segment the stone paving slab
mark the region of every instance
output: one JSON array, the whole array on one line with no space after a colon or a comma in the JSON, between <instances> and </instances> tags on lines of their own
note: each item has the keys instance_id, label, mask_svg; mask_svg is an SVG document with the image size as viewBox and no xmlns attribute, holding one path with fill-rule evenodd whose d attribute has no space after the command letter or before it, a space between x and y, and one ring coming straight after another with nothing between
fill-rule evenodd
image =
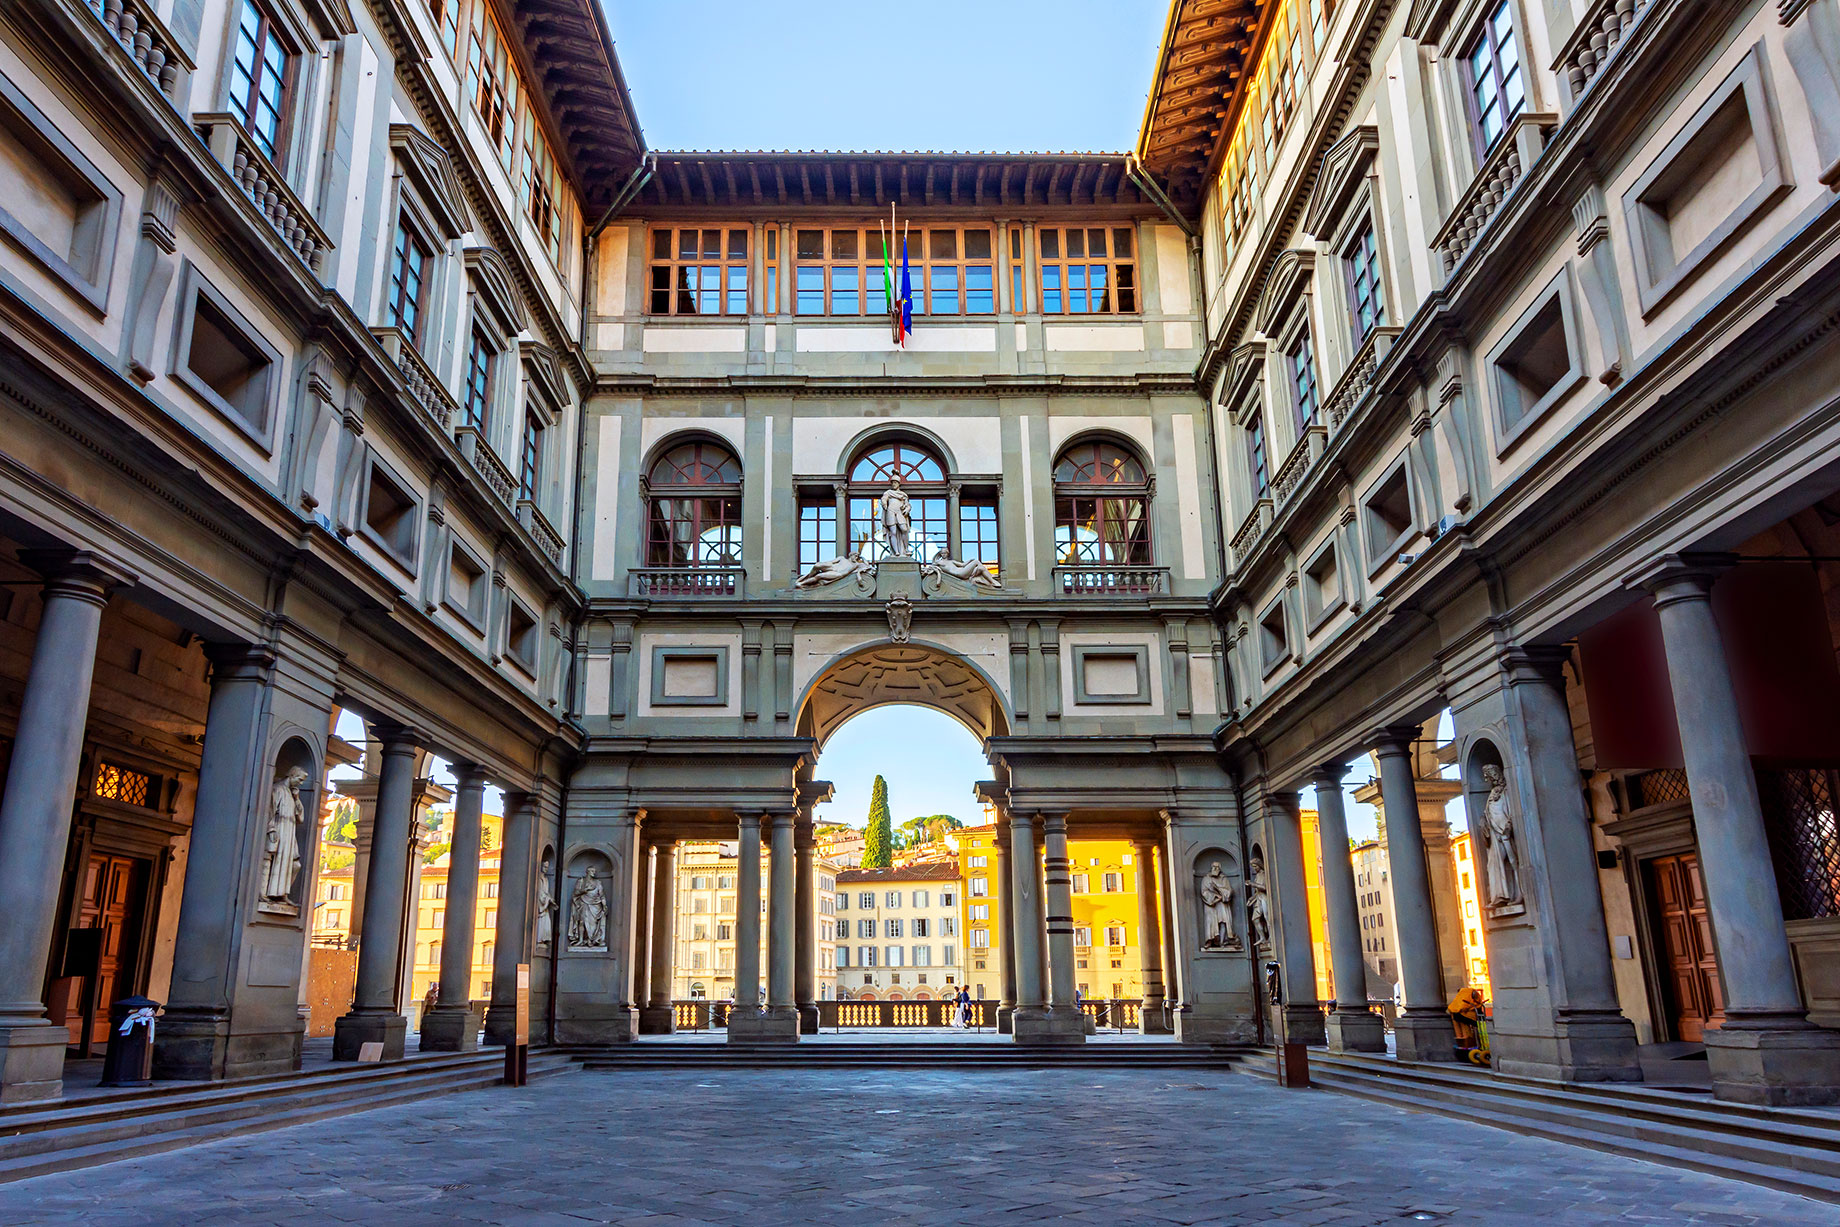
<instances>
[{"instance_id":1,"label":"stone paving slab","mask_svg":"<svg viewBox=\"0 0 1840 1227\"><path fill-rule=\"evenodd\" d=\"M579 1227L596 1222L654 1227L990 1223L1249 1224L1754 1224L1835 1227L1840 1208L1757 1187L1317 1091L1284 1091L1261 1079L1207 1071L887 1071L880 1070L577 1071L526 1088L478 1090L0 1187L0 1224L214 1224Z\"/></svg>"}]
</instances>

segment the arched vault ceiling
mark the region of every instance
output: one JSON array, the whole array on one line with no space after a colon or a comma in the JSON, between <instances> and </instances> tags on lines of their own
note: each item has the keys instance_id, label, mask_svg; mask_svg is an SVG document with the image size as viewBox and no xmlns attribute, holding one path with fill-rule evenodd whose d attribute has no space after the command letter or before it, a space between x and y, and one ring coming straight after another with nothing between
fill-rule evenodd
<instances>
[{"instance_id":1,"label":"arched vault ceiling","mask_svg":"<svg viewBox=\"0 0 1840 1227\"><path fill-rule=\"evenodd\" d=\"M821 746L838 727L853 716L876 706L905 703L932 707L958 719L982 740L1007 731L1002 705L983 677L971 666L952 656L921 646L891 644L860 651L830 666L813 686L800 719L800 734L816 738Z\"/></svg>"}]
</instances>

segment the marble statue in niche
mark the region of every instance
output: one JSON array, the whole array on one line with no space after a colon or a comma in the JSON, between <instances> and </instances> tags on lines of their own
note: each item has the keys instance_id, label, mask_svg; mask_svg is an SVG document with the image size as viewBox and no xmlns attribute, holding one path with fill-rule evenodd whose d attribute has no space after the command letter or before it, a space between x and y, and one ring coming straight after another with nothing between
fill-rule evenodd
<instances>
[{"instance_id":1,"label":"marble statue in niche","mask_svg":"<svg viewBox=\"0 0 1840 1227\"><path fill-rule=\"evenodd\" d=\"M606 893L591 864L576 885L571 895L568 931L568 943L571 950L606 950Z\"/></svg>"},{"instance_id":2,"label":"marble statue in niche","mask_svg":"<svg viewBox=\"0 0 1840 1227\"><path fill-rule=\"evenodd\" d=\"M1203 949L1227 949L1239 945L1232 911L1233 891L1231 882L1224 873L1220 862L1215 861L1200 883L1200 900L1203 911Z\"/></svg>"},{"instance_id":3,"label":"marble statue in niche","mask_svg":"<svg viewBox=\"0 0 1840 1227\"><path fill-rule=\"evenodd\" d=\"M1247 885L1247 905L1249 916L1249 937L1255 947L1269 947L1271 943L1271 915L1265 862L1261 851L1255 847L1251 854Z\"/></svg>"},{"instance_id":4,"label":"marble statue in niche","mask_svg":"<svg viewBox=\"0 0 1840 1227\"><path fill-rule=\"evenodd\" d=\"M1487 844L1487 870L1489 901L1492 906L1514 905L1522 901L1514 824L1506 797L1505 769L1495 764L1484 764L1480 774L1490 790L1483 807L1484 831Z\"/></svg>"},{"instance_id":5,"label":"marble statue in niche","mask_svg":"<svg viewBox=\"0 0 1840 1227\"><path fill-rule=\"evenodd\" d=\"M299 832L304 810L298 792L310 773L296 765L278 779L271 790L267 826L264 839L264 857L260 898L267 905L291 905L300 868Z\"/></svg>"},{"instance_id":6,"label":"marble statue in niche","mask_svg":"<svg viewBox=\"0 0 1840 1227\"><path fill-rule=\"evenodd\" d=\"M851 550L846 557L817 563L794 580L795 586L802 589L823 587L852 578L856 579L859 589L867 590L868 583L872 583L874 565L862 558L860 548Z\"/></svg>"},{"instance_id":7,"label":"marble statue in niche","mask_svg":"<svg viewBox=\"0 0 1840 1227\"><path fill-rule=\"evenodd\" d=\"M553 921L557 908L551 885L553 859L547 852L543 858L537 885L535 943L537 949L546 952L550 949L553 938Z\"/></svg>"},{"instance_id":8,"label":"marble statue in niche","mask_svg":"<svg viewBox=\"0 0 1840 1227\"><path fill-rule=\"evenodd\" d=\"M952 560L945 549L938 549L931 561L922 565L921 572L923 579L934 580L934 591L939 591L941 577L949 577L972 583L977 589L1001 589L1003 586L982 561L974 559L963 561Z\"/></svg>"},{"instance_id":9,"label":"marble statue in niche","mask_svg":"<svg viewBox=\"0 0 1840 1227\"><path fill-rule=\"evenodd\" d=\"M911 557L911 499L901 488L899 478L891 478L889 489L881 496L880 505L881 519L888 557L902 559Z\"/></svg>"}]
</instances>

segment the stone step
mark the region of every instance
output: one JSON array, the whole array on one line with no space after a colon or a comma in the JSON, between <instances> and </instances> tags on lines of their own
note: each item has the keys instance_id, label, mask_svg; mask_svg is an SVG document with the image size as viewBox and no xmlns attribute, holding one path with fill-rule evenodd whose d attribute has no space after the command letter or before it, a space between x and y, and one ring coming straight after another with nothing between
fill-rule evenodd
<instances>
[{"instance_id":1,"label":"stone step","mask_svg":"<svg viewBox=\"0 0 1840 1227\"><path fill-rule=\"evenodd\" d=\"M1725 1113L1723 1104L1651 1104L1638 1101L1663 1093L1594 1089L1586 1093L1525 1079L1496 1079L1480 1072L1470 1075L1367 1058L1352 1060L1311 1052L1311 1074L1313 1085L1411 1111L1433 1112L1489 1126L1757 1184L1825 1201L1840 1202L1840 1154L1824 1130L1803 1129L1804 1121L1744 1120L1745 1113ZM1276 1077L1268 1062L1249 1062L1244 1069L1260 1076Z\"/></svg>"},{"instance_id":2,"label":"stone step","mask_svg":"<svg viewBox=\"0 0 1840 1227\"><path fill-rule=\"evenodd\" d=\"M996 1044L873 1042L816 1043L772 1045L711 1043L641 1043L600 1049L570 1049L568 1054L588 1069L806 1068L1099 1069L1230 1069L1253 1050L1155 1044L1126 1046L1113 1044L1063 1047Z\"/></svg>"},{"instance_id":3,"label":"stone step","mask_svg":"<svg viewBox=\"0 0 1840 1227\"><path fill-rule=\"evenodd\" d=\"M365 1067L370 1076L356 1080L315 1076L320 1070L297 1077L296 1084L238 1088L246 1093L230 1100L185 1104L183 1094L136 1114L70 1120L67 1125L0 1139L0 1183L178 1149L190 1145L290 1126L497 1084L502 1079L502 1055L495 1051L435 1062L409 1062ZM527 1069L532 1080L579 1068L560 1055L532 1054Z\"/></svg>"}]
</instances>

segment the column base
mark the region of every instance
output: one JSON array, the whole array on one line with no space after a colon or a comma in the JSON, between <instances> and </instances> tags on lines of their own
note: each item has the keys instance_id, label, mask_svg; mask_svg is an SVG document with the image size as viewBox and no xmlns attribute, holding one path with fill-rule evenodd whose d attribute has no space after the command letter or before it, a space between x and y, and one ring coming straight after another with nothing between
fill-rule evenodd
<instances>
[{"instance_id":1,"label":"column base","mask_svg":"<svg viewBox=\"0 0 1840 1227\"><path fill-rule=\"evenodd\" d=\"M606 1045L627 1043L635 1039L639 1032L639 1011L628 1005L603 1006L575 1000L564 1003L568 1013L559 1015L555 1025L555 1039L558 1044Z\"/></svg>"},{"instance_id":2,"label":"column base","mask_svg":"<svg viewBox=\"0 0 1840 1227\"><path fill-rule=\"evenodd\" d=\"M814 1035L820 1033L821 1017L819 1007L815 1002L807 1002L798 1004L799 1032L803 1035Z\"/></svg>"},{"instance_id":3,"label":"column base","mask_svg":"<svg viewBox=\"0 0 1840 1227\"><path fill-rule=\"evenodd\" d=\"M1145 1035L1171 1034L1173 1029L1165 1013L1165 1003L1163 998L1144 998L1140 1005L1139 1033Z\"/></svg>"},{"instance_id":4,"label":"column base","mask_svg":"<svg viewBox=\"0 0 1840 1227\"><path fill-rule=\"evenodd\" d=\"M1707 1056L1715 1097L1728 1101L1767 1106L1813 1106L1840 1103L1840 1032L1802 1022L1777 1025L1727 1025L1706 1032Z\"/></svg>"},{"instance_id":5,"label":"column base","mask_svg":"<svg viewBox=\"0 0 1840 1227\"><path fill-rule=\"evenodd\" d=\"M215 1081L298 1071L305 1025L297 1010L277 1029L238 1032L228 1012L188 1007L169 1007L157 1021L154 1042L153 1076L157 1080ZM244 1023L255 1011L245 1011Z\"/></svg>"},{"instance_id":6,"label":"column base","mask_svg":"<svg viewBox=\"0 0 1840 1227\"><path fill-rule=\"evenodd\" d=\"M1327 1042L1324 1015L1319 1005L1314 1002L1288 1004L1283 1007L1283 1028L1282 1037L1285 1042L1321 1047Z\"/></svg>"},{"instance_id":7,"label":"column base","mask_svg":"<svg viewBox=\"0 0 1840 1227\"><path fill-rule=\"evenodd\" d=\"M1258 1025L1250 1013L1237 1013L1221 1007L1178 1006L1174 1012L1174 1033L1179 1043L1208 1045L1221 1044L1256 1044L1261 1042Z\"/></svg>"},{"instance_id":8,"label":"column base","mask_svg":"<svg viewBox=\"0 0 1840 1227\"><path fill-rule=\"evenodd\" d=\"M1085 1015L1070 1008L1058 1010L1036 1009L1017 1007L1013 1016L1013 1035L1017 1043L1047 1045L1084 1044L1087 1034Z\"/></svg>"},{"instance_id":9,"label":"column base","mask_svg":"<svg viewBox=\"0 0 1840 1227\"><path fill-rule=\"evenodd\" d=\"M1395 1027L1395 1055L1400 1061L1428 1063L1433 1062L1453 1063L1457 1060L1454 1029L1448 1014L1437 1007L1406 1007L1399 1014Z\"/></svg>"},{"instance_id":10,"label":"column base","mask_svg":"<svg viewBox=\"0 0 1840 1227\"><path fill-rule=\"evenodd\" d=\"M352 1061L358 1060L363 1043L380 1042L383 1046L382 1059L388 1061L401 1060L405 1054L407 1021L404 1015L382 1010L371 1012L355 1010L335 1020L333 1060Z\"/></svg>"},{"instance_id":11,"label":"column base","mask_svg":"<svg viewBox=\"0 0 1840 1227\"><path fill-rule=\"evenodd\" d=\"M1491 1034L1492 1063L1499 1073L1567 1082L1642 1082L1634 1025L1615 1010L1591 1011L1554 1011L1551 1036L1522 1036L1496 1031Z\"/></svg>"},{"instance_id":12,"label":"column base","mask_svg":"<svg viewBox=\"0 0 1840 1227\"><path fill-rule=\"evenodd\" d=\"M423 1017L420 1032L419 1050L465 1052L478 1050L483 1011L470 1004L453 1006L440 1005Z\"/></svg>"},{"instance_id":13,"label":"column base","mask_svg":"<svg viewBox=\"0 0 1840 1227\"><path fill-rule=\"evenodd\" d=\"M69 1041L69 1030L43 1019L0 1025L0 1103L7 1104L62 1099L65 1051Z\"/></svg>"},{"instance_id":14,"label":"column base","mask_svg":"<svg viewBox=\"0 0 1840 1227\"><path fill-rule=\"evenodd\" d=\"M492 1001L487 1008L484 1026L484 1042L491 1046L509 1046L515 1041L516 1027L516 1008L514 1002Z\"/></svg>"},{"instance_id":15,"label":"column base","mask_svg":"<svg viewBox=\"0 0 1840 1227\"><path fill-rule=\"evenodd\" d=\"M664 1035L673 1034L675 1030L675 1006L670 1004L654 1005L641 1006L638 1012L638 1033L642 1035Z\"/></svg>"},{"instance_id":16,"label":"column base","mask_svg":"<svg viewBox=\"0 0 1840 1227\"><path fill-rule=\"evenodd\" d=\"M1385 1035L1384 1022L1380 1016L1368 1010L1338 1010L1328 1014L1325 1024L1325 1037L1328 1049L1333 1052L1385 1052Z\"/></svg>"},{"instance_id":17,"label":"column base","mask_svg":"<svg viewBox=\"0 0 1840 1227\"><path fill-rule=\"evenodd\" d=\"M1014 1035L1014 1006L1007 1006L999 1005L996 1014L996 1034Z\"/></svg>"},{"instance_id":18,"label":"column base","mask_svg":"<svg viewBox=\"0 0 1840 1227\"><path fill-rule=\"evenodd\" d=\"M751 1014L731 1013L727 1029L727 1042L732 1043L797 1043L799 1038L799 1019L796 1009L791 1007L776 1007Z\"/></svg>"}]
</instances>

